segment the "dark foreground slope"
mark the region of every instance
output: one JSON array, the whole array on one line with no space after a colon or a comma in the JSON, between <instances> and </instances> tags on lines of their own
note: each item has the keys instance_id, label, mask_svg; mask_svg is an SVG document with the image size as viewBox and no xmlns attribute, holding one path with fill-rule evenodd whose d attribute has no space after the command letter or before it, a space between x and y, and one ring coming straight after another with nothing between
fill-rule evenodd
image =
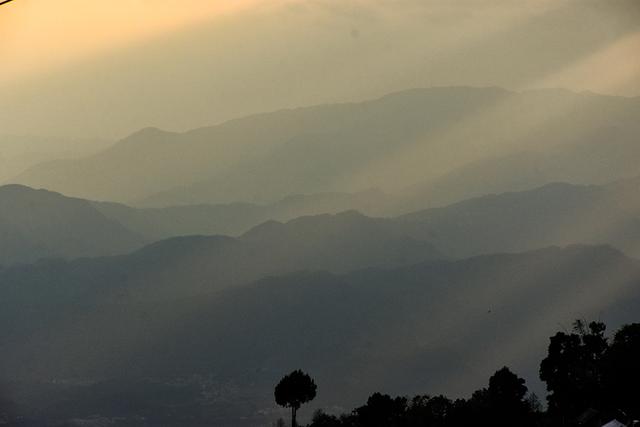
<instances>
[{"instance_id":1,"label":"dark foreground slope","mask_svg":"<svg viewBox=\"0 0 640 427\"><path fill-rule=\"evenodd\" d=\"M218 294L163 302L133 301L125 297L120 301L29 305L26 301L20 309L2 308L4 323L14 326L2 334L0 353L5 388L23 412L49 418L86 418L96 414L107 417L162 419L162 425L266 425L275 418L271 387L285 372L301 367L313 374L320 388L316 405L342 404L351 407L375 390L400 394L424 392L463 395L482 386L492 371L507 364L536 388L537 364L546 352L547 338L562 325L569 327L573 318L600 318L613 327L636 320L640 309L640 264L607 247L571 247L564 249L552 248L521 254L483 256L460 261L436 261L390 270L365 270L348 274L304 273L265 279L247 286L230 288Z\"/></svg>"}]
</instances>

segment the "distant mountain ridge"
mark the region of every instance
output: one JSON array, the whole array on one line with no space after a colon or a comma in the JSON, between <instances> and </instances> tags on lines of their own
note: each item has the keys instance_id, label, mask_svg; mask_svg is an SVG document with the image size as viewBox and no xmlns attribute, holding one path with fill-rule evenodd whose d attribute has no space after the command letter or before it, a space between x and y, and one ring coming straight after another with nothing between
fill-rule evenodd
<instances>
[{"instance_id":1,"label":"distant mountain ridge","mask_svg":"<svg viewBox=\"0 0 640 427\"><path fill-rule=\"evenodd\" d=\"M635 257L640 257L640 180L636 178L601 186L591 186L554 183L533 190L485 196L464 201L442 208L419 211L396 218L407 234L419 239L427 239L450 257L465 257L487 253L529 250L550 245L585 244L610 244Z\"/></svg>"},{"instance_id":2,"label":"distant mountain ridge","mask_svg":"<svg viewBox=\"0 0 640 427\"><path fill-rule=\"evenodd\" d=\"M387 226L399 236L406 236L431 243L440 251L450 257L459 258L489 253L523 251L554 245L587 244L610 244L632 256L640 258L640 177L600 185L580 185L561 183L552 183L531 190L487 195L470 199L444 207L417 211L398 216L387 217ZM370 200L366 198L369 208L384 211L390 204L400 205L399 198L386 197L381 205L376 206L375 195ZM351 202L357 208L365 205L346 197L344 207L348 207Z\"/></svg>"},{"instance_id":3,"label":"distant mountain ridge","mask_svg":"<svg viewBox=\"0 0 640 427\"><path fill-rule=\"evenodd\" d=\"M91 202L95 207L106 216L121 223L127 227L155 240L175 236L196 234L205 235L221 234L237 236L257 225L268 220L286 221L302 216L322 214L334 214L345 211L356 210L371 216L384 216L393 204L395 199L377 190L369 190L356 193L325 193L302 195L292 195L272 204L264 205L242 202L218 205L210 205L204 204L175 206L163 208L133 208L120 204L104 202Z\"/></svg>"},{"instance_id":4,"label":"distant mountain ridge","mask_svg":"<svg viewBox=\"0 0 640 427\"><path fill-rule=\"evenodd\" d=\"M262 222L275 219L285 221L301 216L323 213L337 213L357 208L376 211L387 196L373 190L356 194L337 193L310 195L291 196L273 205L261 205L247 204L179 206L159 209L136 209L121 204L91 201L69 197L43 189L37 190L21 185L0 186L0 229L3 239L3 245L0 249L0 264L28 263L44 258L75 258L122 254L130 252L150 243L168 238L189 235L241 235Z\"/></svg>"},{"instance_id":5,"label":"distant mountain ridge","mask_svg":"<svg viewBox=\"0 0 640 427\"><path fill-rule=\"evenodd\" d=\"M427 243L447 257L460 258L487 253L524 251L553 245L586 244L610 244L632 256L640 257L640 178L635 178L597 186L552 183L532 190L482 196L443 207L418 211L399 216L373 217L354 214L354 209L382 213L391 205L400 206L399 199L375 191L353 194L325 194L289 197L276 204L263 206L244 203L225 205L203 205L148 209L136 209L124 205L67 198L58 194L16 186L0 187L0 206L4 206L4 229L5 243L0 264L34 261L41 258L56 257L70 258L127 253L148 243L173 237L189 235L234 235L245 241L259 230L273 230L263 246L269 252L268 244L280 251L281 234L305 224L304 232L320 249L331 231L324 228L332 219L339 218L344 222L342 232L354 239L350 246L364 245L361 241L374 238L414 240ZM353 234L364 223L369 224L367 233ZM40 225L51 228L56 233L38 232ZM23 198L15 200L12 189L18 189ZM349 218L354 219L354 230L349 229ZM83 225L83 221L93 221L94 226ZM55 213L65 205L65 214ZM35 211L40 216L33 221ZM287 224L276 224L274 219Z\"/></svg>"},{"instance_id":6,"label":"distant mountain ridge","mask_svg":"<svg viewBox=\"0 0 640 427\"><path fill-rule=\"evenodd\" d=\"M82 159L40 165L16 178L15 182L37 187L44 187L82 198L134 203L149 207L210 203L227 203L239 200L261 203L271 203L287 195L333 192L353 192L372 187L395 193L407 187L415 199L409 210L439 206L486 193L528 189L552 181L601 183L637 174L637 161L640 157L636 136L639 130L640 100L555 90L516 93L497 88L449 87L405 91L367 102L310 107L256 115L184 133L174 133L145 128L99 154ZM507 169L489 182L485 178L492 162L528 151L534 152L534 158L523 157L524 166Z\"/></svg>"},{"instance_id":7,"label":"distant mountain ridge","mask_svg":"<svg viewBox=\"0 0 640 427\"><path fill-rule=\"evenodd\" d=\"M428 242L415 239L397 232L389 220L371 218L352 211L339 214L304 217L286 223L266 222L237 238L222 236L195 236L177 237L153 243L127 255L73 260L45 260L29 265L9 267L0 272L0 287L19 301L27 302L37 295L45 295L44 301L56 301L74 298L79 303L89 303L93 301L116 301L124 297L132 297L137 300L168 300L212 293L231 286L239 285L271 275L278 275L301 270L321 270L339 273L370 267L387 267L407 265L426 260L443 258L442 254Z\"/></svg>"},{"instance_id":8,"label":"distant mountain ridge","mask_svg":"<svg viewBox=\"0 0 640 427\"><path fill-rule=\"evenodd\" d=\"M71 159L94 154L107 148L113 142L101 140L38 136L28 135L12 135L0 133L0 183L4 183L29 168L55 159L64 158Z\"/></svg>"},{"instance_id":9,"label":"distant mountain ridge","mask_svg":"<svg viewBox=\"0 0 640 427\"><path fill-rule=\"evenodd\" d=\"M69 198L46 190L36 190L18 185L0 186L0 264L27 263L42 258L71 258L107 255L127 252L140 247L149 242L144 237L126 228L119 223L106 217L85 200Z\"/></svg>"}]
</instances>

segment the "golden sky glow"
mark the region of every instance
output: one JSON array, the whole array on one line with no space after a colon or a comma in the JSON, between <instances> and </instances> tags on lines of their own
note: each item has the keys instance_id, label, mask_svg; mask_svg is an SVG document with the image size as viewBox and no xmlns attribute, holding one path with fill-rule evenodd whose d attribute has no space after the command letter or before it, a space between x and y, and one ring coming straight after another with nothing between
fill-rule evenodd
<instances>
[{"instance_id":1,"label":"golden sky glow","mask_svg":"<svg viewBox=\"0 0 640 427\"><path fill-rule=\"evenodd\" d=\"M308 105L363 100L414 87L449 86L498 86L513 90L556 87L628 96L640 96L640 4L635 0L604 2L592 0L221 0L16 0L0 8L0 133L119 138L148 125L181 132L253 113Z\"/></svg>"},{"instance_id":2,"label":"golden sky glow","mask_svg":"<svg viewBox=\"0 0 640 427\"><path fill-rule=\"evenodd\" d=\"M198 22L233 13L260 4L265 0L123 0L115 2L92 0L18 0L1 7L0 13L0 57L2 61L2 81L44 70L108 50L115 49L178 30Z\"/></svg>"}]
</instances>

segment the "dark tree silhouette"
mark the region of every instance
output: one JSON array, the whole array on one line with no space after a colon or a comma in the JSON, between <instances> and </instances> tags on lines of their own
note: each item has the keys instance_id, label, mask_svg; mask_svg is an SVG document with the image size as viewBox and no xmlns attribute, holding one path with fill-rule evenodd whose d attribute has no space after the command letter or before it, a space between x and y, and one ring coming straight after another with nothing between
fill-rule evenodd
<instances>
[{"instance_id":1,"label":"dark tree silhouette","mask_svg":"<svg viewBox=\"0 0 640 427\"><path fill-rule=\"evenodd\" d=\"M587 327L583 321L578 320L574 324L573 333L568 334L560 332L551 338L547 356L542 362L540 368L540 379L547 383L547 388L550 393L547 398L549 405L549 412L568 417L574 417L587 408L604 409L606 398L603 385L604 360L608 345L607 339L604 335L606 327L603 323L591 322Z\"/></svg>"},{"instance_id":2,"label":"dark tree silhouette","mask_svg":"<svg viewBox=\"0 0 640 427\"><path fill-rule=\"evenodd\" d=\"M296 370L285 376L278 384L275 388L275 400L278 405L291 408L292 418L292 427L297 427L296 419L297 411L301 405L314 399L316 395L317 386L311 377L300 370Z\"/></svg>"},{"instance_id":3,"label":"dark tree silhouette","mask_svg":"<svg viewBox=\"0 0 640 427\"><path fill-rule=\"evenodd\" d=\"M520 378L506 367L495 372L489 381L489 387L476 391L468 401L458 403L458 416L460 420L457 425L469 425L516 426L527 426L535 413L527 399L527 389L524 379Z\"/></svg>"},{"instance_id":4,"label":"dark tree silhouette","mask_svg":"<svg viewBox=\"0 0 640 427\"><path fill-rule=\"evenodd\" d=\"M524 380L505 367L495 372L489 380L488 387L475 391L469 399L458 399L453 401L443 396L418 395L410 399L378 393L371 395L365 405L340 416L328 415L320 411L315 414L310 427L457 427L480 426L507 427L547 427L552 426L601 425L615 418L628 423L640 417L640 396L638 392L640 381L640 324L626 325L618 331L610 344L604 335L605 327L604 323L576 321L572 333L559 333L552 337L548 356L542 363L541 374L552 394L548 411L544 412L535 395L529 394Z\"/></svg>"},{"instance_id":5,"label":"dark tree silhouette","mask_svg":"<svg viewBox=\"0 0 640 427\"><path fill-rule=\"evenodd\" d=\"M316 427L338 427L343 426L339 418L333 415L329 415L325 413L321 410L317 410L314 414L312 421L311 426Z\"/></svg>"},{"instance_id":6,"label":"dark tree silhouette","mask_svg":"<svg viewBox=\"0 0 640 427\"><path fill-rule=\"evenodd\" d=\"M528 390L525 384L525 380L520 378L505 366L494 374L489 380L488 394L491 400L498 406L509 408L515 408L522 407L524 403L524 399Z\"/></svg>"},{"instance_id":7,"label":"dark tree silhouette","mask_svg":"<svg viewBox=\"0 0 640 427\"><path fill-rule=\"evenodd\" d=\"M607 355L607 376L606 383L607 395L611 400L611 406L616 409L620 409L634 419L640 418L640 324L631 324L621 328L615 335Z\"/></svg>"},{"instance_id":8,"label":"dark tree silhouette","mask_svg":"<svg viewBox=\"0 0 640 427\"><path fill-rule=\"evenodd\" d=\"M449 399L444 396L438 396L434 397L426 396L415 396L409 404L407 410L408 426L419 426L442 427L446 426L448 419L451 415L454 409L454 403Z\"/></svg>"},{"instance_id":9,"label":"dark tree silhouette","mask_svg":"<svg viewBox=\"0 0 640 427\"><path fill-rule=\"evenodd\" d=\"M528 389L525 384L525 380L519 377L508 369L506 366L499 370L490 378L486 396L488 397L489 410L492 420L492 425L510 426L515 425L524 426L531 412L530 404L526 399Z\"/></svg>"},{"instance_id":10,"label":"dark tree silhouette","mask_svg":"<svg viewBox=\"0 0 640 427\"><path fill-rule=\"evenodd\" d=\"M375 393L368 398L366 405L354 410L363 426L372 427L396 427L401 426L406 415L407 403L407 399L402 397L393 398L388 395L379 393Z\"/></svg>"}]
</instances>

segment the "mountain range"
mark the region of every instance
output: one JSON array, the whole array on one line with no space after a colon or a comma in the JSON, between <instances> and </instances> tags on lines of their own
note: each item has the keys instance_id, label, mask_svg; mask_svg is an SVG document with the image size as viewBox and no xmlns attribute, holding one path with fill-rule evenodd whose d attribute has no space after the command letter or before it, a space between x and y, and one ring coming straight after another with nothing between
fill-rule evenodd
<instances>
[{"instance_id":1,"label":"mountain range","mask_svg":"<svg viewBox=\"0 0 640 427\"><path fill-rule=\"evenodd\" d=\"M0 183L10 180L25 170L43 163L57 159L73 159L93 155L105 149L114 142L98 139L86 139L55 137L47 137L28 135L22 135L0 134Z\"/></svg>"},{"instance_id":2,"label":"mountain range","mask_svg":"<svg viewBox=\"0 0 640 427\"><path fill-rule=\"evenodd\" d=\"M277 377L292 366L303 366L313 372L324 390L317 403L322 408L356 404L373 389L397 394L427 392L460 396L481 385L495 368L508 364L525 377L535 392L543 393L537 378L537 363L544 354L547 338L560 325L568 326L574 318L601 318L614 327L633 320L640 307L640 264L618 250L638 255L638 178L597 186L550 184L533 190L478 197L448 206L387 218L372 218L354 211L300 217L286 222L266 221L237 236L186 236L167 238L134 250L146 240L102 212L132 211L143 224L145 214L163 209L141 209L64 197L60 194L18 186L0 187L1 212L15 222L7 230L27 229L33 236L46 235L53 251L63 242L102 243L131 240L129 254L75 259L47 259L0 268L0 315L6 327L0 333L0 395L10 396L18 411L48 420L91 419L93 413L119 419L154 419L176 425L212 422L221 425L261 425L274 417L269 391ZM586 242L597 246L546 247ZM189 213L189 205L168 210Z\"/></svg>"},{"instance_id":3,"label":"mountain range","mask_svg":"<svg viewBox=\"0 0 640 427\"><path fill-rule=\"evenodd\" d=\"M640 256L640 180L636 178L612 183L600 186L553 183L533 190L492 195L475 198L444 207L415 212L395 218L407 234L416 238L428 240L446 255L453 257L465 257L488 253L522 251L553 245L566 245L575 243L596 244L610 244L635 257Z\"/></svg>"},{"instance_id":4,"label":"mountain range","mask_svg":"<svg viewBox=\"0 0 640 427\"><path fill-rule=\"evenodd\" d=\"M639 130L640 100L558 90L512 92L496 88L449 87L411 90L360 103L317 106L256 115L182 133L168 132L153 128L141 130L100 153L79 159L54 161L35 166L10 181L83 198L131 203L141 206L161 207L186 204L246 202L271 203L288 195L334 192L356 192L368 188L379 188L388 193L414 197L409 210L440 206L487 193L529 189L549 182L600 183L637 175L636 157L640 154L636 136Z\"/></svg>"},{"instance_id":5,"label":"mountain range","mask_svg":"<svg viewBox=\"0 0 640 427\"><path fill-rule=\"evenodd\" d=\"M368 267L387 267L412 264L423 260L444 258L431 244L399 233L390 221L366 217L354 211L334 215L323 215L299 218L284 224L273 221L263 223L237 238L222 236L193 236L177 237L160 241L126 255L72 260L50 259L31 264L10 266L0 271L0 283L6 303L76 300L80 303L103 300L116 301L124 297L165 300L215 292L230 286L243 284L271 275L277 275L299 270L323 270L333 272L345 272Z\"/></svg>"},{"instance_id":6,"label":"mountain range","mask_svg":"<svg viewBox=\"0 0 640 427\"><path fill-rule=\"evenodd\" d=\"M151 239L158 240L169 237L198 234L203 235L223 234L236 236L267 220L287 221L299 217L328 213L333 214L351 210L356 210L371 216L385 216L397 198L375 190L354 193L324 193L289 196L275 203L263 205L243 202L216 205L204 204L174 206L163 208L135 208L122 204L107 202L92 202L93 206L106 216Z\"/></svg>"},{"instance_id":7,"label":"mountain range","mask_svg":"<svg viewBox=\"0 0 640 427\"><path fill-rule=\"evenodd\" d=\"M146 128L104 149L40 163L31 158L24 173L4 170L0 179L11 183L0 187L0 323L0 423L5 419L3 406L14 406L26 425L80 425L263 426L281 415L272 403L272 387L283 374L298 367L310 372L320 386L315 406L343 412L376 391L402 395L424 393L463 396L482 386L493 371L507 365L524 378L535 393L545 394L536 374L551 334L578 318L604 320L613 328L636 321L640 307L640 155L640 100L555 89L517 92L496 88L443 87L400 92L366 102L316 106L254 115L182 133Z\"/></svg>"},{"instance_id":8,"label":"mountain range","mask_svg":"<svg viewBox=\"0 0 640 427\"><path fill-rule=\"evenodd\" d=\"M3 218L4 245L0 254L0 265L32 261L43 258L71 258L129 253L149 243L173 237L193 235L234 235L245 241L257 234L257 230L277 230L264 239L263 249L270 245L281 248L282 237L279 233L292 236L287 230L294 229L303 237L314 240L319 248L325 243L324 228L328 221L338 223L347 218L352 222L343 223L345 238L353 237L354 244L367 233L351 236L359 226L368 227L369 237L404 239L426 242L445 257L458 258L497 252L523 251L552 245L587 244L610 244L632 256L640 257L640 179L636 178L600 185L577 185L553 183L532 190L481 196L443 207L417 211L398 216L370 217L352 212L356 209L379 213L399 199L374 191L352 194L325 194L290 197L272 205L237 204L180 206L165 208L133 208L126 205L69 198L56 193L13 185L0 188L0 213ZM186 238L181 240L185 246L192 240L200 242L206 238ZM335 218L322 213L334 214L345 212ZM161 245L171 246L171 241Z\"/></svg>"},{"instance_id":9,"label":"mountain range","mask_svg":"<svg viewBox=\"0 0 640 427\"><path fill-rule=\"evenodd\" d=\"M118 222L105 217L89 201L65 197L59 194L43 190L35 190L22 186L10 185L0 187L0 238L2 242L0 246L0 265L7 264L32 262L38 259L55 257L72 258L105 255L127 252L148 243L142 236L126 228Z\"/></svg>"}]
</instances>

